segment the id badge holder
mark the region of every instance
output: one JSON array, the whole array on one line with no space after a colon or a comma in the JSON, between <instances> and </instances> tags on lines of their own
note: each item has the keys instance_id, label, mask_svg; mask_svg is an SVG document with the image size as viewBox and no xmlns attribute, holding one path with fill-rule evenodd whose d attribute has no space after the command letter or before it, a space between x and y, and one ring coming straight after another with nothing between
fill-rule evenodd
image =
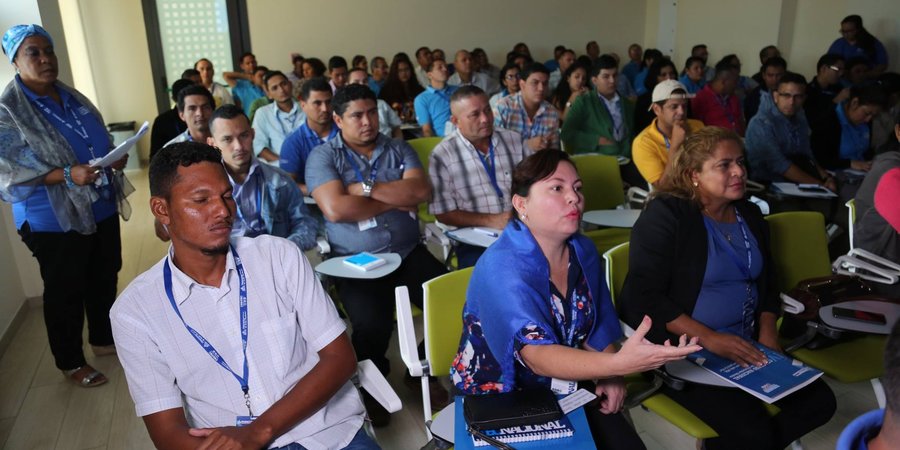
<instances>
[{"instance_id":1,"label":"id badge holder","mask_svg":"<svg viewBox=\"0 0 900 450\"><path fill-rule=\"evenodd\" d=\"M258 417L256 416L237 416L236 419L236 427L242 427L250 424Z\"/></svg>"},{"instance_id":2,"label":"id badge holder","mask_svg":"<svg viewBox=\"0 0 900 450\"><path fill-rule=\"evenodd\" d=\"M98 178L94 182L95 186L100 187L104 186L109 184L109 180L105 169L101 167L98 167ZM93 164L102 158L94 158L89 161L88 164Z\"/></svg>"},{"instance_id":3,"label":"id badge holder","mask_svg":"<svg viewBox=\"0 0 900 450\"><path fill-rule=\"evenodd\" d=\"M564 380L553 378L551 380L551 390L557 395L568 395L574 393L577 389L577 382L575 381Z\"/></svg>"},{"instance_id":4,"label":"id badge holder","mask_svg":"<svg viewBox=\"0 0 900 450\"><path fill-rule=\"evenodd\" d=\"M358 227L360 231L365 231L369 229L375 228L377 226L377 222L374 216L372 218L365 220L359 221L358 223Z\"/></svg>"}]
</instances>

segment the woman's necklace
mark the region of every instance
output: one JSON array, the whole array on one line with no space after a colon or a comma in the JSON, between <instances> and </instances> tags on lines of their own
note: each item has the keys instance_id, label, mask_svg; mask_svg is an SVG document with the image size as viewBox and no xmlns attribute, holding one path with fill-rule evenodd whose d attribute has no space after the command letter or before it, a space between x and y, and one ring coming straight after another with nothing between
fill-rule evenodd
<instances>
[{"instance_id":1,"label":"woman's necklace","mask_svg":"<svg viewBox=\"0 0 900 450\"><path fill-rule=\"evenodd\" d=\"M712 216L708 209L704 207L703 211L706 215L706 216L710 218L713 224L717 231L722 234L729 243L732 241L732 233L724 230L720 225L720 222Z\"/></svg>"}]
</instances>

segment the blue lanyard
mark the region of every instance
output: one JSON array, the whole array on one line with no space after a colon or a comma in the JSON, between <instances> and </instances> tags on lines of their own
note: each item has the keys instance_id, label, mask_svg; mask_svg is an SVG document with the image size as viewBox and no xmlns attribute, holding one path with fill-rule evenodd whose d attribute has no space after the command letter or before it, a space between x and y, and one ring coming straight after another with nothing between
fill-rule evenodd
<instances>
[{"instance_id":1,"label":"blue lanyard","mask_svg":"<svg viewBox=\"0 0 900 450\"><path fill-rule=\"evenodd\" d=\"M668 138L661 130L658 125L658 118L655 124L657 130L663 138L665 143L666 149L667 151L670 150L670 142Z\"/></svg>"},{"instance_id":2,"label":"blue lanyard","mask_svg":"<svg viewBox=\"0 0 900 450\"><path fill-rule=\"evenodd\" d=\"M240 384L248 408L249 416L253 415L250 409L248 360L246 354L248 338L248 316L246 279L240 257L232 245L231 250L239 278L239 306L242 348L243 352L243 377L236 374L212 345L201 334L186 323L179 309L174 297L172 285L172 277L168 257L164 265L164 285L167 296L173 309L188 331L217 364L229 371Z\"/></svg>"},{"instance_id":3,"label":"blue lanyard","mask_svg":"<svg viewBox=\"0 0 900 450\"><path fill-rule=\"evenodd\" d=\"M562 322L560 325L564 334L563 338L569 347L575 347L574 338L576 323L576 317L578 313L577 302L574 297L570 303L570 313L568 326L566 326L566 314L558 309L556 304L551 299L550 304L556 315L562 318ZM577 286L580 276L574 282L576 287L572 287L573 296L577 295ZM561 303L568 301L567 293L559 292L562 296ZM570 252L569 271L573 262L573 256ZM569 245L569 251L574 253L574 249ZM579 275L584 276L583 272ZM577 265L577 258L575 262ZM567 279L569 275L567 272Z\"/></svg>"},{"instance_id":4,"label":"blue lanyard","mask_svg":"<svg viewBox=\"0 0 900 450\"><path fill-rule=\"evenodd\" d=\"M725 242L723 246L729 256L747 280L746 289L747 296L743 303L742 312L742 329L745 338L751 338L753 333L755 313L754 300L752 297L752 252L746 226L741 215L735 207L735 212L736 218L741 230L747 255L747 263L744 267L740 257L730 243ZM721 235L720 239L724 239L724 233L716 227L717 235ZM710 226L708 221L706 222L708 230Z\"/></svg>"},{"instance_id":5,"label":"blue lanyard","mask_svg":"<svg viewBox=\"0 0 900 450\"><path fill-rule=\"evenodd\" d=\"M620 115L620 124L617 126L615 123L615 118L608 106L607 107L606 100L601 96L603 95L598 94L600 98L600 102L603 107L606 111L612 121L613 127L610 131L611 131L613 135L613 139L618 142L624 134L625 122L624 115Z\"/></svg>"},{"instance_id":6,"label":"blue lanyard","mask_svg":"<svg viewBox=\"0 0 900 450\"><path fill-rule=\"evenodd\" d=\"M493 141L489 140L489 156L486 158L476 149L479 159L487 174L498 197L502 203L503 198L503 194L497 180L494 146ZM488 164L488 159L489 157L490 164Z\"/></svg>"},{"instance_id":7,"label":"blue lanyard","mask_svg":"<svg viewBox=\"0 0 900 450\"><path fill-rule=\"evenodd\" d=\"M746 228L746 226L740 213L735 209L736 218L741 230L747 254L747 262L745 267L736 251L730 244L724 245L726 252L741 271L748 281L752 281L752 275L751 271L752 261L752 253L748 234ZM724 233L716 227L713 227L723 239L725 238Z\"/></svg>"},{"instance_id":8,"label":"blue lanyard","mask_svg":"<svg viewBox=\"0 0 900 450\"><path fill-rule=\"evenodd\" d=\"M354 158L350 151L344 148L346 158L347 158L356 173L358 181L361 183L367 180L363 176L361 171ZM371 167L369 176L368 181L375 181L378 171L378 166L380 159L377 159L371 163ZM402 171L402 165L401 168Z\"/></svg>"},{"instance_id":9,"label":"blue lanyard","mask_svg":"<svg viewBox=\"0 0 900 450\"><path fill-rule=\"evenodd\" d=\"M88 134L86 128L77 116L77 112L68 107L67 102L62 106L67 118L71 116L78 128L72 125L68 120L61 117L44 104L42 100L36 100L36 103L48 114L60 124L64 125L70 129L84 141L93 160L97 156L94 153L94 148Z\"/></svg>"},{"instance_id":10,"label":"blue lanyard","mask_svg":"<svg viewBox=\"0 0 900 450\"><path fill-rule=\"evenodd\" d=\"M280 110L276 102L274 109L274 114L276 122L278 123L281 129L283 136L288 136L289 132L293 130L293 124L295 120L291 119L291 130L286 130L283 122L279 117ZM285 113L287 119L290 119L290 112ZM291 111L295 110L292 107Z\"/></svg>"},{"instance_id":11,"label":"blue lanyard","mask_svg":"<svg viewBox=\"0 0 900 450\"><path fill-rule=\"evenodd\" d=\"M736 127L736 120L730 109L730 106L727 98L716 94L714 96L721 107L722 106L724 112L732 126L732 127Z\"/></svg>"}]
</instances>

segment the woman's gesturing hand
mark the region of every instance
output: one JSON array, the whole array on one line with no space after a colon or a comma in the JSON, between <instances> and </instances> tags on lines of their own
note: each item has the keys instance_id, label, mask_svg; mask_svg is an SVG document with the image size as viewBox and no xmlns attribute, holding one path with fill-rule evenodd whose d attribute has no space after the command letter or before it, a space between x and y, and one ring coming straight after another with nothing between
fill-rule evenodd
<instances>
[{"instance_id":1,"label":"woman's gesturing hand","mask_svg":"<svg viewBox=\"0 0 900 450\"><path fill-rule=\"evenodd\" d=\"M689 340L686 335L681 335L677 346L673 346L668 340L662 345L653 344L644 338L651 327L653 321L645 315L640 325L635 331L624 343L615 356L624 374L652 370L670 361L682 359L689 354L701 350L698 340L695 336Z\"/></svg>"}]
</instances>

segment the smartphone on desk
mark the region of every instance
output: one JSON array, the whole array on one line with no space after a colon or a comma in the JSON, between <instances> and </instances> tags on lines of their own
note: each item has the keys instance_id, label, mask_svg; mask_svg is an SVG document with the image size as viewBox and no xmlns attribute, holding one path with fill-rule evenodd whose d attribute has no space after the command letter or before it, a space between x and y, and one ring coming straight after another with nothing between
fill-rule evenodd
<instances>
[{"instance_id":1,"label":"smartphone on desk","mask_svg":"<svg viewBox=\"0 0 900 450\"><path fill-rule=\"evenodd\" d=\"M877 325L886 325L886 318L883 314L840 307L832 307L832 315L836 318L851 320Z\"/></svg>"}]
</instances>

